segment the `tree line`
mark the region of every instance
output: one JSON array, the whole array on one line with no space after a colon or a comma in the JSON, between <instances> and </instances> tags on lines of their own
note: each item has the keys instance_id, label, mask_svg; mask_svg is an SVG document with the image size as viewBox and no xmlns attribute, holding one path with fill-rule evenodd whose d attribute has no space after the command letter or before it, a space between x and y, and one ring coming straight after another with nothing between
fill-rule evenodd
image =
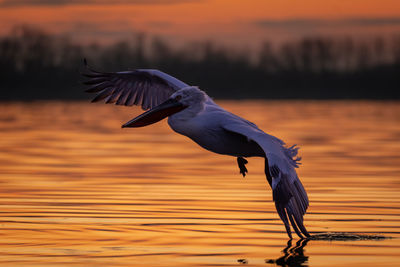
<instances>
[{"instance_id":1,"label":"tree line","mask_svg":"<svg viewBox=\"0 0 400 267\"><path fill-rule=\"evenodd\" d=\"M146 34L140 33L133 34L128 38L109 45L91 44L81 44L73 41L67 36L51 35L40 29L24 25L14 28L9 34L0 38L0 50L1 100L70 99L88 98L83 92L80 73L83 68L83 58L87 58L91 66L102 71L115 71L139 68L156 68L173 75L189 84L198 85L213 97L229 99L250 98L281 99L400 99L400 36L373 37L360 39L348 37L312 37L275 44L267 41L261 44L259 51L250 51L227 48L208 41L200 42L191 42L178 47L172 45L158 37L149 38Z\"/></svg>"}]
</instances>

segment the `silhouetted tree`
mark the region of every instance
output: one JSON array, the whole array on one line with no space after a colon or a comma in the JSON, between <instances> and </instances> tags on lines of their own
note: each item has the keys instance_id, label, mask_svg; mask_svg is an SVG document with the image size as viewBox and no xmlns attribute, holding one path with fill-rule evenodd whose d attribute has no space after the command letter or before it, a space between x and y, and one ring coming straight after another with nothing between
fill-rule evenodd
<instances>
[{"instance_id":1,"label":"silhouetted tree","mask_svg":"<svg viewBox=\"0 0 400 267\"><path fill-rule=\"evenodd\" d=\"M266 40L261 46L259 52L232 49L218 45L209 41L188 43L181 47L175 47L158 37L150 39L143 33L133 34L129 38L110 45L101 45L94 43L86 45L74 43L69 37L51 35L39 29L23 25L15 27L8 35L0 38L0 72L2 83L0 99L73 99L85 97L79 82L82 78L78 71L83 68L82 59L87 57L90 65L104 71L113 71L136 68L158 68L192 84L199 86L215 97L228 98L359 98L399 99L400 95L398 88L400 81L400 36L391 38L376 37L367 39L312 37L289 41L274 46Z\"/></svg>"}]
</instances>

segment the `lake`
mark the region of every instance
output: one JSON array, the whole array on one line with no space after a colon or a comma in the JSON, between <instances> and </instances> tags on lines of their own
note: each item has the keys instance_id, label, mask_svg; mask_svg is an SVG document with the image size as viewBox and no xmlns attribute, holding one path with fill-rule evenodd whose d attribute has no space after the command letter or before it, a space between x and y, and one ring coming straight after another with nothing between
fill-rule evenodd
<instances>
[{"instance_id":1,"label":"lake","mask_svg":"<svg viewBox=\"0 0 400 267\"><path fill-rule=\"evenodd\" d=\"M298 173L309 195L310 206L305 217L305 225L312 235L330 232L383 236L387 239L350 241L306 240L288 240L284 227L275 210L270 189L264 175L264 161L260 158L248 158L248 175L244 178L240 175L235 158L214 154L204 150L187 138L174 133L168 126L165 120L149 127L133 129L121 129L121 125L140 113L141 109L83 102L44 101L27 103L0 103L0 262L2 266L229 266L245 264L251 266L400 266L400 102L334 101L216 101L227 109L254 122L265 131L282 139L289 145L298 143L303 160Z\"/></svg>"}]
</instances>

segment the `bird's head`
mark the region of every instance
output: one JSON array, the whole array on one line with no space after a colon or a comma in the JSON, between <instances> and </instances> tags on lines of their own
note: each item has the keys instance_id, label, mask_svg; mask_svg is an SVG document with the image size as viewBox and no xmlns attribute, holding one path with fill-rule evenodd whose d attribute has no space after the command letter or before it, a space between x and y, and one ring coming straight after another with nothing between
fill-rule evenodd
<instances>
[{"instance_id":1,"label":"bird's head","mask_svg":"<svg viewBox=\"0 0 400 267\"><path fill-rule=\"evenodd\" d=\"M206 94L197 87L193 86L189 86L182 89L178 91L171 95L170 99L174 99L179 102L188 107L189 107L202 103L206 100Z\"/></svg>"},{"instance_id":2,"label":"bird's head","mask_svg":"<svg viewBox=\"0 0 400 267\"><path fill-rule=\"evenodd\" d=\"M141 127L149 125L157 122L169 116L176 114L184 110L188 111L187 112L187 116L193 116L193 114L196 114L201 111L204 107L204 103L206 99L206 94L197 87L191 86L190 87L186 87L176 92L169 97L169 99L157 106L147 111L123 125L122 124L122 128L129 127Z\"/></svg>"}]
</instances>

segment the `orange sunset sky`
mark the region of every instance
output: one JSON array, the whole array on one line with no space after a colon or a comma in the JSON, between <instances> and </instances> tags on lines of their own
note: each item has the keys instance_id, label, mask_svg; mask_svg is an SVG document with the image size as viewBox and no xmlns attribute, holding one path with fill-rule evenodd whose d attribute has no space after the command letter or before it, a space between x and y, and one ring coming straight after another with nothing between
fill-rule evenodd
<instances>
[{"instance_id":1,"label":"orange sunset sky","mask_svg":"<svg viewBox=\"0 0 400 267\"><path fill-rule=\"evenodd\" d=\"M41 27L49 32L59 34L66 34L74 40L85 42L91 41L110 42L128 38L134 32L144 32L151 36L158 35L171 42L180 43L191 41L211 40L223 44L245 46L259 43L265 40L278 41L316 35L364 36L391 35L400 33L400 0L299 0L187 0L122 0L116 1L94 0L0 0L0 35L7 34L14 25L28 24Z\"/></svg>"}]
</instances>

